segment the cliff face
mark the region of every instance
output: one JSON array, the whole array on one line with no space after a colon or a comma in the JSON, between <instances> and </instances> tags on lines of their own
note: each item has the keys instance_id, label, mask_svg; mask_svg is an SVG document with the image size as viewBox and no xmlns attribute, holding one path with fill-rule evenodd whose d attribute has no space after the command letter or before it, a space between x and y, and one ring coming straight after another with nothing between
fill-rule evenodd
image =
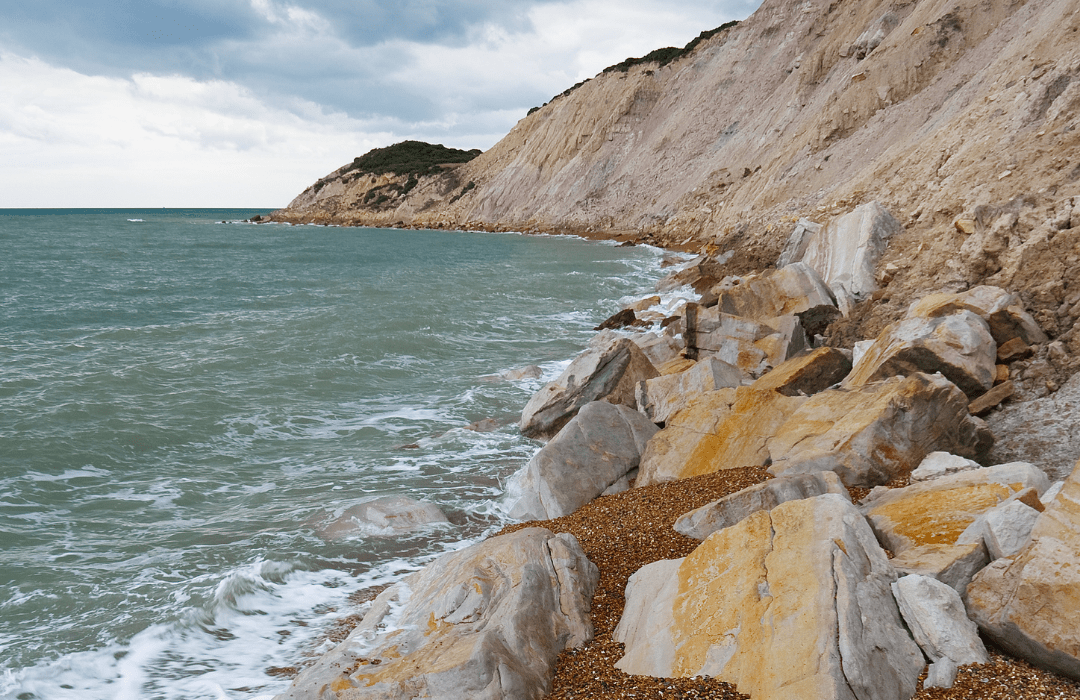
<instances>
[{"instance_id":1,"label":"cliff face","mask_svg":"<svg viewBox=\"0 0 1080 700\"><path fill-rule=\"evenodd\" d=\"M330 182L314 193L311 188L276 216L277 220L618 234L666 245L712 243L737 250L749 268L773 263L798 216L821 222L876 198L906 226L881 264L896 264L899 285L946 286L985 281L1027 290L1050 279L1065 280L1078 262L1064 239L1054 245L1052 219L1069 216L1070 198L1080 192L1080 12L1074 0L767 0L751 18L710 38L689 55L664 67L654 63L603 74L521 120L501 142L471 162L440 175L426 177L404 197L375 209L362 203L374 181ZM1033 256L1058 266L1050 277L1024 278ZM972 220L970 237L953 226L958 218ZM1069 294L1052 292L1057 309Z\"/></svg>"}]
</instances>

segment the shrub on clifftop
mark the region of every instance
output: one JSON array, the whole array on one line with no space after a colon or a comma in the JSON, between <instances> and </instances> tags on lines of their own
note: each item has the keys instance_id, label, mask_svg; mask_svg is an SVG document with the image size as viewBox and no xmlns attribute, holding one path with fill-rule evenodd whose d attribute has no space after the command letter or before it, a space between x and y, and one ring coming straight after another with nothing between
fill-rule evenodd
<instances>
[{"instance_id":1,"label":"shrub on clifftop","mask_svg":"<svg viewBox=\"0 0 1080 700\"><path fill-rule=\"evenodd\" d=\"M419 176L437 172L442 165L465 163L480 155L482 151L478 149L464 150L449 148L439 144L433 144L417 141L405 141L387 147L374 149L356 159L343 171L342 175L353 172L378 175L388 173Z\"/></svg>"}]
</instances>

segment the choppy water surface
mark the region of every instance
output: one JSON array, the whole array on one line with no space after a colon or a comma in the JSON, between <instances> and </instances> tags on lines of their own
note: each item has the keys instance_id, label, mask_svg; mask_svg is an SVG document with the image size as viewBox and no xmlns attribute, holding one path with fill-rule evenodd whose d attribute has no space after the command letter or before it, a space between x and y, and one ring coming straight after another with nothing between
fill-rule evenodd
<instances>
[{"instance_id":1,"label":"choppy water surface","mask_svg":"<svg viewBox=\"0 0 1080 700\"><path fill-rule=\"evenodd\" d=\"M501 484L537 449L512 423L541 380L505 381L491 375L537 363L551 379L625 296L647 292L660 274L658 251L555 237L220 223L245 218L256 212L175 210L0 211L0 698L253 698L283 691L289 680L272 672L313 654L331 622L350 612L349 593L394 580L432 557L499 527ZM357 537L339 543L321 540L312 524L365 498L383 494L407 494L437 503L454 522L408 538ZM464 425L490 417L504 426L488 434L465 430Z\"/></svg>"}]
</instances>

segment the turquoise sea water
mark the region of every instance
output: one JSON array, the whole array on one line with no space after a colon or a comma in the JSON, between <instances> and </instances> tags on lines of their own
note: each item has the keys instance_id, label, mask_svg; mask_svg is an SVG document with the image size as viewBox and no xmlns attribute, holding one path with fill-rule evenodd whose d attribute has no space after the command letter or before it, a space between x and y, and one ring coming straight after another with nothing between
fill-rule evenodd
<instances>
[{"instance_id":1,"label":"turquoise sea water","mask_svg":"<svg viewBox=\"0 0 1080 700\"><path fill-rule=\"evenodd\" d=\"M326 646L327 627L351 611L348 595L414 570L436 554L462 546L501 526L502 484L539 446L521 437L513 421L533 391L561 370L623 298L647 293L660 275L658 251L562 237L244 224L255 210L0 210L0 698L256 698L282 691L289 680L268 670L295 665ZM404 539L362 536L335 542L319 537L316 525L358 501L382 494L403 494L437 503L453 522ZM542 379L506 381L498 373L532 364L543 367ZM503 427L483 434L463 427L488 417Z\"/></svg>"}]
</instances>

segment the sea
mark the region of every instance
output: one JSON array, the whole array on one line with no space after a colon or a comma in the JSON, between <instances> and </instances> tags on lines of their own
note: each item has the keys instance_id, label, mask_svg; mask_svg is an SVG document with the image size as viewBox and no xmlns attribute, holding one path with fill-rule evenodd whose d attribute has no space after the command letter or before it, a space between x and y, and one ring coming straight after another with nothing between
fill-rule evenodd
<instances>
[{"instance_id":1,"label":"sea","mask_svg":"<svg viewBox=\"0 0 1080 700\"><path fill-rule=\"evenodd\" d=\"M0 210L0 699L265 699L288 688L291 673L333 646L334 633L368 593L419 569L434 557L479 541L505 525L504 485L541 446L521 435L515 422L530 395L561 372L594 334L593 327L628 301L649 294L661 275L662 250L560 236L258 224L245 221L268 210L124 209L45 210ZM436 504L450 520L402 537L367 529L334 539L320 532L347 507L383 495L404 495ZM528 366L539 367L539 376L509 379Z\"/></svg>"}]
</instances>

